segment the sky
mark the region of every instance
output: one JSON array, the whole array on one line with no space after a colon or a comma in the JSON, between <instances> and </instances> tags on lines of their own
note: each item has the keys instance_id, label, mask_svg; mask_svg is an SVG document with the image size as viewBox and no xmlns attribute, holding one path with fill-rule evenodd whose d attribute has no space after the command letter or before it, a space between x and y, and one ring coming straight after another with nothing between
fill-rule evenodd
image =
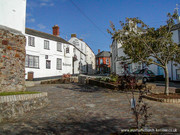
<instances>
[{"instance_id":1,"label":"sky","mask_svg":"<svg viewBox=\"0 0 180 135\"><path fill-rule=\"evenodd\" d=\"M97 54L99 48L102 51L110 51L110 46L112 42L111 35L107 33L107 29L110 29L110 20L114 23L117 29L120 28L119 21L125 21L125 17L137 17L143 21L151 27L157 28L161 25L165 25L167 18L167 13L173 13L177 3L180 5L180 0L27 0L26 19L26 27L34 29L40 31L52 34L52 27L57 24L60 28L60 37L64 39L69 40L72 33L76 33L78 38L81 38L91 47L95 54Z\"/></svg>"}]
</instances>

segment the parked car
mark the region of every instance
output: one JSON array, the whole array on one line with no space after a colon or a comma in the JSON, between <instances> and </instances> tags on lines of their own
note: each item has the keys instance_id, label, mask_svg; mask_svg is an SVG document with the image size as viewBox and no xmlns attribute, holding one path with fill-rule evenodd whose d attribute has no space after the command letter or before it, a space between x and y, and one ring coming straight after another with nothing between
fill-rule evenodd
<instances>
[{"instance_id":1,"label":"parked car","mask_svg":"<svg viewBox=\"0 0 180 135\"><path fill-rule=\"evenodd\" d=\"M141 70L135 70L137 71L133 72L133 75L137 77L138 79L142 79L143 83L145 83L149 81L155 81L156 79L156 77L154 73L150 70L146 68Z\"/></svg>"}]
</instances>

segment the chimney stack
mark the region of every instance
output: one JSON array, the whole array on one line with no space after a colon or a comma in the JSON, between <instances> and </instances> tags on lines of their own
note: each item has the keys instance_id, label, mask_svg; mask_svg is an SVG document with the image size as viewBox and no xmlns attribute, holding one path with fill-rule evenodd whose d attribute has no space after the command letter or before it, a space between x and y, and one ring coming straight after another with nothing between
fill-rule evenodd
<instances>
[{"instance_id":1,"label":"chimney stack","mask_svg":"<svg viewBox=\"0 0 180 135\"><path fill-rule=\"evenodd\" d=\"M83 39L79 39L82 41L83 41Z\"/></svg>"},{"instance_id":2,"label":"chimney stack","mask_svg":"<svg viewBox=\"0 0 180 135\"><path fill-rule=\"evenodd\" d=\"M100 53L100 49L98 49L98 53Z\"/></svg>"},{"instance_id":3,"label":"chimney stack","mask_svg":"<svg viewBox=\"0 0 180 135\"><path fill-rule=\"evenodd\" d=\"M52 28L53 28L53 35L55 36L59 36L60 34L59 30L59 26L58 25L54 25Z\"/></svg>"},{"instance_id":4,"label":"chimney stack","mask_svg":"<svg viewBox=\"0 0 180 135\"><path fill-rule=\"evenodd\" d=\"M76 34L71 34L71 37L76 37Z\"/></svg>"}]
</instances>

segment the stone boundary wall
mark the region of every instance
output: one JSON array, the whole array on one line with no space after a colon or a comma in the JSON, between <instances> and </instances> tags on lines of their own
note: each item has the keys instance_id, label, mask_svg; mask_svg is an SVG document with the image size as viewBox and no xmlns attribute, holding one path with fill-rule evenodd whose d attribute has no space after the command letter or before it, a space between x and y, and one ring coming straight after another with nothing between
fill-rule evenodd
<instances>
[{"instance_id":1,"label":"stone boundary wall","mask_svg":"<svg viewBox=\"0 0 180 135\"><path fill-rule=\"evenodd\" d=\"M15 95L7 96L0 96L0 122L7 120L9 120L19 115L25 114L24 113L32 110L39 109L47 105L48 105L49 101L47 96L47 92L42 92L44 93L30 94Z\"/></svg>"},{"instance_id":2,"label":"stone boundary wall","mask_svg":"<svg viewBox=\"0 0 180 135\"><path fill-rule=\"evenodd\" d=\"M18 31L0 25L0 92L17 91L25 91L25 59L26 53L25 48L26 42L26 38L23 34Z\"/></svg>"}]
</instances>

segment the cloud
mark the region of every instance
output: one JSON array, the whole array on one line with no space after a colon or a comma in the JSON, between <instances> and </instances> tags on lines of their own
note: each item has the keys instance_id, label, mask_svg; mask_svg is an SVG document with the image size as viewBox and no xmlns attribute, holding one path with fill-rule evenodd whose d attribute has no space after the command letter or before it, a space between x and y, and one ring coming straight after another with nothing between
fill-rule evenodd
<instances>
[{"instance_id":1,"label":"cloud","mask_svg":"<svg viewBox=\"0 0 180 135\"><path fill-rule=\"evenodd\" d=\"M47 6L47 3L40 3L40 6Z\"/></svg>"},{"instance_id":2,"label":"cloud","mask_svg":"<svg viewBox=\"0 0 180 135\"><path fill-rule=\"evenodd\" d=\"M54 3L51 3L50 6L54 6Z\"/></svg>"},{"instance_id":3,"label":"cloud","mask_svg":"<svg viewBox=\"0 0 180 135\"><path fill-rule=\"evenodd\" d=\"M27 13L26 15L27 17L31 17L33 15L31 13Z\"/></svg>"},{"instance_id":4,"label":"cloud","mask_svg":"<svg viewBox=\"0 0 180 135\"><path fill-rule=\"evenodd\" d=\"M46 26L42 24L38 24L37 27L40 29L45 29L46 27Z\"/></svg>"},{"instance_id":5,"label":"cloud","mask_svg":"<svg viewBox=\"0 0 180 135\"><path fill-rule=\"evenodd\" d=\"M41 0L39 1L46 2L51 2L51 0Z\"/></svg>"},{"instance_id":6,"label":"cloud","mask_svg":"<svg viewBox=\"0 0 180 135\"><path fill-rule=\"evenodd\" d=\"M85 39L89 37L90 36L87 32L86 34L81 34L80 37L81 39Z\"/></svg>"},{"instance_id":7,"label":"cloud","mask_svg":"<svg viewBox=\"0 0 180 135\"><path fill-rule=\"evenodd\" d=\"M30 23L34 23L35 21L35 19L33 18L27 19L27 22Z\"/></svg>"},{"instance_id":8,"label":"cloud","mask_svg":"<svg viewBox=\"0 0 180 135\"><path fill-rule=\"evenodd\" d=\"M50 7L54 6L54 3L40 3L40 7L41 7L45 6Z\"/></svg>"},{"instance_id":9,"label":"cloud","mask_svg":"<svg viewBox=\"0 0 180 135\"><path fill-rule=\"evenodd\" d=\"M28 0L27 5L27 7L31 8L38 7L38 4L35 2L31 1L29 2Z\"/></svg>"}]
</instances>

